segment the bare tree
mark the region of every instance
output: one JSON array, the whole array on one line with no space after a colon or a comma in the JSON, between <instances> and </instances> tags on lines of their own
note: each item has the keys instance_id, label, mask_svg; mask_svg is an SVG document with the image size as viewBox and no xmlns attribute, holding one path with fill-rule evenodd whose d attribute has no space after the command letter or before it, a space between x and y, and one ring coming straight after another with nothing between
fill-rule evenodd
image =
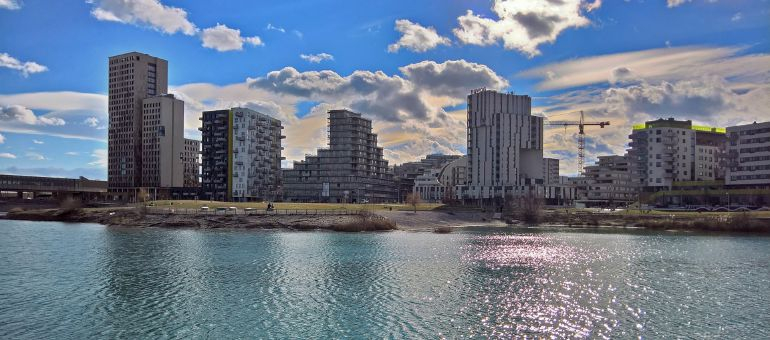
<instances>
[{"instance_id":1,"label":"bare tree","mask_svg":"<svg viewBox=\"0 0 770 340\"><path fill-rule=\"evenodd\" d=\"M416 213L416 209L418 204L421 203L421 199L419 195L419 194L413 192L407 195L406 198L405 202L413 207L415 213Z\"/></svg>"},{"instance_id":2,"label":"bare tree","mask_svg":"<svg viewBox=\"0 0 770 340\"><path fill-rule=\"evenodd\" d=\"M516 219L528 223L537 223L540 221L543 207L543 199L532 192L520 196L512 197L510 195L506 201L506 207L510 215Z\"/></svg>"}]
</instances>

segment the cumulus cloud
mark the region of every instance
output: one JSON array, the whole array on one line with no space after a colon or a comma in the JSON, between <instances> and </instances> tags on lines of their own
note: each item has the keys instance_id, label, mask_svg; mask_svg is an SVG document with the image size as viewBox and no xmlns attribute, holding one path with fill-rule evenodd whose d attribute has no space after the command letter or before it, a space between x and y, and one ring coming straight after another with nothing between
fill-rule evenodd
<instances>
[{"instance_id":1,"label":"cumulus cloud","mask_svg":"<svg viewBox=\"0 0 770 340\"><path fill-rule=\"evenodd\" d=\"M497 74L486 65L469 62L462 60L450 60L443 63L437 63L434 61L424 61L399 68L406 78L407 78L418 87L424 89L428 89L432 94L454 97L464 97L473 89L483 87L499 90L508 87L508 81Z\"/></svg>"},{"instance_id":2,"label":"cumulus cloud","mask_svg":"<svg viewBox=\"0 0 770 340\"><path fill-rule=\"evenodd\" d=\"M99 123L99 120L95 117L89 117L85 119L83 123L91 127L97 127Z\"/></svg>"},{"instance_id":3,"label":"cumulus cloud","mask_svg":"<svg viewBox=\"0 0 770 340\"><path fill-rule=\"evenodd\" d=\"M319 63L326 60L334 60L334 58L331 54L325 53L320 53L318 54L302 54L301 53L300 58L307 61L311 63Z\"/></svg>"},{"instance_id":4,"label":"cumulus cloud","mask_svg":"<svg viewBox=\"0 0 770 340\"><path fill-rule=\"evenodd\" d=\"M158 0L88 0L88 2L94 5L91 13L97 20L117 22L152 28L153 29L168 34L172 34L180 32L186 35L194 35L197 31L196 26L187 19L187 12L180 8L167 6L163 4Z\"/></svg>"},{"instance_id":5,"label":"cumulus cloud","mask_svg":"<svg viewBox=\"0 0 770 340\"><path fill-rule=\"evenodd\" d=\"M261 77L249 78L246 82L221 86L202 83L173 87L170 91L185 101L185 130L189 137L195 137L200 123L199 117L202 111L239 106L251 108L282 120L284 126L286 167L326 144L327 110L332 109L347 108L361 113L373 120L375 132L379 134L379 142L392 164L420 159L427 151L461 153L465 150L465 109L445 112L444 107L453 107L465 102L465 98L471 89L481 87L502 90L509 85L506 80L486 66L461 60L453 60L442 63L427 61L402 67L399 74L389 75L379 71L355 71L344 76L332 71L312 71L302 72L290 67L270 72ZM315 102L314 106L298 115L300 103Z\"/></svg>"},{"instance_id":6,"label":"cumulus cloud","mask_svg":"<svg viewBox=\"0 0 770 340\"><path fill-rule=\"evenodd\" d=\"M616 71L624 68L633 72L635 77L652 81L671 79L683 79L703 76L714 75L743 82L765 82L770 80L770 54L739 55L743 47L718 47L684 46L686 47L663 48L588 57L546 65L521 72L519 76L527 78L540 78L537 88L541 90L553 90L611 82Z\"/></svg>"},{"instance_id":7,"label":"cumulus cloud","mask_svg":"<svg viewBox=\"0 0 770 340\"><path fill-rule=\"evenodd\" d=\"M11 153L3 152L4 153L0 153L0 158L9 159L15 159L17 158L16 155L15 155Z\"/></svg>"},{"instance_id":8,"label":"cumulus cloud","mask_svg":"<svg viewBox=\"0 0 770 340\"><path fill-rule=\"evenodd\" d=\"M220 52L238 50L242 50L244 43L256 46L264 45L258 36L248 37L242 37L240 29L233 29L221 24L217 24L216 26L204 29L201 34L202 46L205 47L215 49Z\"/></svg>"},{"instance_id":9,"label":"cumulus cloud","mask_svg":"<svg viewBox=\"0 0 770 340\"><path fill-rule=\"evenodd\" d=\"M546 43L554 43L561 32L567 29L583 27L590 24L590 20L583 15L583 11L593 11L601 6L601 1L588 2L583 0L543 0L513 1L495 0L491 10L498 16L497 20L482 17L468 10L465 15L458 17L459 26L452 31L461 43L477 45L491 45L501 41L506 49L517 50L531 57L541 54L537 46Z\"/></svg>"},{"instance_id":10,"label":"cumulus cloud","mask_svg":"<svg viewBox=\"0 0 770 340\"><path fill-rule=\"evenodd\" d=\"M22 62L6 53L0 53L0 67L8 68L14 70L19 71L25 78L31 74L39 73L47 71L49 69L45 66L31 61Z\"/></svg>"},{"instance_id":11,"label":"cumulus cloud","mask_svg":"<svg viewBox=\"0 0 770 340\"><path fill-rule=\"evenodd\" d=\"M36 144L44 144L44 142L36 139L33 139L33 143Z\"/></svg>"},{"instance_id":12,"label":"cumulus cloud","mask_svg":"<svg viewBox=\"0 0 770 340\"><path fill-rule=\"evenodd\" d=\"M7 122L16 122L31 125L65 125L65 121L63 119L56 117L36 116L33 111L25 107L18 105L11 105L9 106L4 106L0 107L0 121Z\"/></svg>"},{"instance_id":13,"label":"cumulus cloud","mask_svg":"<svg viewBox=\"0 0 770 340\"><path fill-rule=\"evenodd\" d=\"M414 118L431 121L442 118L443 110L429 102L428 96L463 96L475 87L500 88L508 84L486 66L460 60L441 63L425 62L408 65L400 69L406 78L396 75L390 76L380 71L355 71L347 76L342 76L333 71L312 71L300 72L291 67L269 73L264 77L247 80L251 87L273 92L321 102L334 103L365 112L388 121L403 121L410 118Z\"/></svg>"},{"instance_id":14,"label":"cumulus cloud","mask_svg":"<svg viewBox=\"0 0 770 340\"><path fill-rule=\"evenodd\" d=\"M395 21L395 29L402 34L401 38L395 43L388 46L388 52L393 53L399 51L402 47L415 52L424 52L428 50L433 49L440 45L450 45L451 41L447 38L439 35L433 27L424 27L418 24L405 19L400 19Z\"/></svg>"},{"instance_id":15,"label":"cumulus cloud","mask_svg":"<svg viewBox=\"0 0 770 340\"><path fill-rule=\"evenodd\" d=\"M1 134L0 135L0 144L6 143L5 142L5 136Z\"/></svg>"},{"instance_id":16,"label":"cumulus cloud","mask_svg":"<svg viewBox=\"0 0 770 340\"><path fill-rule=\"evenodd\" d=\"M21 7L18 1L14 0L0 0L0 8L5 9L12 10L16 10L21 8Z\"/></svg>"},{"instance_id":17,"label":"cumulus cloud","mask_svg":"<svg viewBox=\"0 0 770 340\"><path fill-rule=\"evenodd\" d=\"M77 152L71 151L69 152L65 152L65 155L70 156L77 156L80 154Z\"/></svg>"}]
</instances>

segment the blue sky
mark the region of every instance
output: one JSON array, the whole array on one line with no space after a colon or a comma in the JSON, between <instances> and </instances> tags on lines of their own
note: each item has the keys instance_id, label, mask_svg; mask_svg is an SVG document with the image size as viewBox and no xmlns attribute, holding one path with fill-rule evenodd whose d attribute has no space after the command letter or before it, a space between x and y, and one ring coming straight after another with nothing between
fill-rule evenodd
<instances>
[{"instance_id":1,"label":"blue sky","mask_svg":"<svg viewBox=\"0 0 770 340\"><path fill-rule=\"evenodd\" d=\"M140 51L169 60L170 91L186 101L186 135L196 137L200 111L238 105L255 108L281 119L286 127L286 157L294 161L325 143L325 110L335 107L350 107L372 118L392 164L413 160L432 152L461 153L465 151L464 95L476 86L532 95L537 113L558 120L574 119L576 110L585 110L591 120L611 120L612 127L590 132L588 157L623 152L631 123L668 116L716 126L770 119L770 44L770 2L761 0L564 1L560 6L546 0L512 1L218 1L124 0L62 1L0 0L0 113L0 172L72 177L105 178L107 57L129 51ZM547 129L546 154L562 158L562 173L574 173L575 130Z\"/></svg>"}]
</instances>

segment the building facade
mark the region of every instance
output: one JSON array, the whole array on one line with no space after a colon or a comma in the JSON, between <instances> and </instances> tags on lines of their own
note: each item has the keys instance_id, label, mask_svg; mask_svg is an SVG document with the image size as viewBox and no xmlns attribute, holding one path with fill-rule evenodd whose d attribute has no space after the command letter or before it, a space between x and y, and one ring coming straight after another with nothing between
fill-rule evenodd
<instances>
[{"instance_id":1,"label":"building facade","mask_svg":"<svg viewBox=\"0 0 770 340\"><path fill-rule=\"evenodd\" d=\"M727 146L727 155L726 184L733 186L766 186L770 185L770 122L757 123L728 127L727 130L728 141Z\"/></svg>"},{"instance_id":2,"label":"building facade","mask_svg":"<svg viewBox=\"0 0 770 340\"><path fill-rule=\"evenodd\" d=\"M182 157L183 167L183 187L200 187L200 162L199 160L201 152L200 150L201 142L197 140L184 138L184 145Z\"/></svg>"},{"instance_id":3,"label":"building facade","mask_svg":"<svg viewBox=\"0 0 770 340\"><path fill-rule=\"evenodd\" d=\"M417 177L434 170L440 170L449 163L459 159L464 156L458 155L431 154L418 161L402 163L393 167L394 179L398 188L398 202L405 202L406 196L414 191L415 181Z\"/></svg>"},{"instance_id":4,"label":"building facade","mask_svg":"<svg viewBox=\"0 0 770 340\"><path fill-rule=\"evenodd\" d=\"M241 201L274 200L280 199L281 185L281 142L284 137L281 134L282 126L280 121L256 111L244 108L234 108L226 110L204 111L202 116L201 191L203 198L222 201Z\"/></svg>"},{"instance_id":5,"label":"building facade","mask_svg":"<svg viewBox=\"0 0 770 340\"><path fill-rule=\"evenodd\" d=\"M559 159L551 158L543 158L543 164L544 184L545 186L560 185L560 168Z\"/></svg>"},{"instance_id":6,"label":"building facade","mask_svg":"<svg viewBox=\"0 0 770 340\"><path fill-rule=\"evenodd\" d=\"M637 184L642 187L653 190L671 188L674 182L680 182L702 180L719 177L721 164L721 156L713 153L718 151L725 138L724 129L692 125L692 121L680 121L670 118L651 121L634 126L630 136L631 140L629 153L630 169ZM698 155L708 155L710 149L712 153L711 156L698 159Z\"/></svg>"},{"instance_id":7,"label":"building facade","mask_svg":"<svg viewBox=\"0 0 770 340\"><path fill-rule=\"evenodd\" d=\"M482 89L473 91L468 97L467 110L467 148L468 156L467 185L463 187L463 198L473 200L497 200L530 192L538 185L543 185L543 118L531 115L531 97Z\"/></svg>"},{"instance_id":8,"label":"building facade","mask_svg":"<svg viewBox=\"0 0 770 340\"><path fill-rule=\"evenodd\" d=\"M586 206L619 206L628 204L636 201L638 192L638 186L632 179L632 173L630 167L630 163L627 155L622 156L618 155L613 155L609 156L599 156L597 161L594 165L585 167L585 175L581 177L576 181L576 185L578 192L578 201Z\"/></svg>"},{"instance_id":9,"label":"building facade","mask_svg":"<svg viewBox=\"0 0 770 340\"><path fill-rule=\"evenodd\" d=\"M135 196L135 192L138 188L143 186L142 180L143 116L143 99L168 92L168 65L166 60L141 53L132 52L110 57L108 61L108 110L109 116L108 139L108 188L109 194L118 199L129 200Z\"/></svg>"},{"instance_id":10,"label":"building facade","mask_svg":"<svg viewBox=\"0 0 770 340\"><path fill-rule=\"evenodd\" d=\"M264 114L245 108L232 108L232 146L231 150L233 162L232 167L232 182L231 196L234 201L248 201L263 200L274 201L281 198L281 190L282 174L281 170L282 150L281 142L283 138L281 121Z\"/></svg>"},{"instance_id":11,"label":"building facade","mask_svg":"<svg viewBox=\"0 0 770 340\"><path fill-rule=\"evenodd\" d=\"M284 197L286 201L301 202L370 202L375 203L396 201L397 195L392 174L389 170L388 163L383 157L383 149L377 145L377 134L372 133L372 122L360 114L346 110L329 110L329 138L328 149L317 149L317 156L307 155L303 161L295 161L292 169L284 169Z\"/></svg>"},{"instance_id":12,"label":"building facade","mask_svg":"<svg viewBox=\"0 0 770 340\"><path fill-rule=\"evenodd\" d=\"M142 104L142 128L141 187L148 188L159 188L182 187L184 183L183 172L184 126L184 102L171 95L162 95L143 99Z\"/></svg>"}]
</instances>

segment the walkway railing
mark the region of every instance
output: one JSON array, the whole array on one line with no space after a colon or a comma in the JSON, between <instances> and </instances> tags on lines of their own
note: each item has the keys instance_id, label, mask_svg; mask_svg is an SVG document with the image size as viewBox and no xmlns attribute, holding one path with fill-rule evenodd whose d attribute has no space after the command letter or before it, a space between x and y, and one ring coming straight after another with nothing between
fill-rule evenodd
<instances>
[{"instance_id":1,"label":"walkway railing","mask_svg":"<svg viewBox=\"0 0 770 340\"><path fill-rule=\"evenodd\" d=\"M233 210L225 209L224 210L213 208L204 210L193 208L180 208L158 207L146 207L146 214L161 215L171 214L190 215L212 216L237 215L243 216L254 215L366 215L370 213L365 210L329 209L277 209L269 211L262 209L252 209L254 210L240 209Z\"/></svg>"}]
</instances>

